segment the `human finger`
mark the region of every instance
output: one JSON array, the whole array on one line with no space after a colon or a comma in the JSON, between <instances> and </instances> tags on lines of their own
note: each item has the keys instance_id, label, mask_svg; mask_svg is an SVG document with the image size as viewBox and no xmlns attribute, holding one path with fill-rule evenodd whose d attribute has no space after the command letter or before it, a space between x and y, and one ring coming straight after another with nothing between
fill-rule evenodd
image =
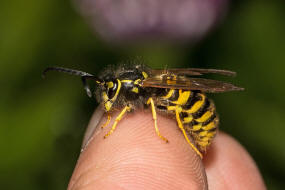
<instances>
[{"instance_id":1,"label":"human finger","mask_svg":"<svg viewBox=\"0 0 285 190\"><path fill-rule=\"evenodd\" d=\"M215 139L204 160L203 161L206 170L208 181L209 189L216 190L239 190L241 189L262 190L266 189L263 180L259 171L255 163L251 157L248 153L235 139L224 133L220 132Z\"/></svg>"},{"instance_id":2,"label":"human finger","mask_svg":"<svg viewBox=\"0 0 285 190\"><path fill-rule=\"evenodd\" d=\"M92 136L90 141L81 154L71 179L68 189L101 189L197 189L207 189L207 181L203 165L201 160L194 150L190 148L176 124L175 120L162 116L158 116L158 126L161 134L169 140L168 144L157 136L155 132L152 116L150 112L136 111L135 113L127 114L119 123L115 132L105 139L102 137L110 130L110 126L101 130L99 126ZM114 122L114 119L118 113L114 113L110 125ZM105 115L99 125L102 126L106 119Z\"/></svg>"}]
</instances>

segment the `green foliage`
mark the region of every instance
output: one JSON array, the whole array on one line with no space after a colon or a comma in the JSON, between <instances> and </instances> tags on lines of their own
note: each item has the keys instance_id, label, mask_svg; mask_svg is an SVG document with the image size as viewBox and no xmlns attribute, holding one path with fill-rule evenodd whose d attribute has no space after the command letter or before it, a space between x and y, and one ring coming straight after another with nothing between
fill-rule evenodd
<instances>
[{"instance_id":1,"label":"green foliage","mask_svg":"<svg viewBox=\"0 0 285 190\"><path fill-rule=\"evenodd\" d=\"M96 104L94 100L87 97L78 78L54 73L49 73L45 81L41 77L41 72L45 67L55 65L84 70L96 74L105 66L128 58L132 55L144 55L150 64L156 68L164 68L166 63L170 67L193 67L227 69L238 71L238 78L232 79L234 83L246 88L246 92L241 92L215 95L216 105L221 117L221 129L229 133L239 140L254 157L264 177L269 189L284 189L285 167L285 156L284 141L282 137L285 132L285 100L284 76L285 64L285 46L284 1L241 1L234 3L225 22L221 25L201 43L191 48L167 47L161 46L119 50L120 48L107 46L94 35L83 20L76 12L72 4L67 1L39 1L33 0L23 1L15 0L0 2L0 82L1 86L0 105L0 147L1 151L0 162L0 186L4 189L19 189L24 187L28 189L65 189L79 153L81 140L86 126Z\"/></svg>"}]
</instances>

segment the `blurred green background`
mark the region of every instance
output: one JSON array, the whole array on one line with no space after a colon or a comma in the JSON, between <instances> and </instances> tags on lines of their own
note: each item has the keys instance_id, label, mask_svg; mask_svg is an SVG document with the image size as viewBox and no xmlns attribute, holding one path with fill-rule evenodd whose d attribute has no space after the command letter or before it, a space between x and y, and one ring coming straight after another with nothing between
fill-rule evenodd
<instances>
[{"instance_id":1,"label":"blurred green background","mask_svg":"<svg viewBox=\"0 0 285 190\"><path fill-rule=\"evenodd\" d=\"M285 122L285 90L284 86L285 80L285 10L284 1L246 0L234 1L224 22L204 40L195 46L180 49L176 47L165 47L143 48L130 51L106 45L96 37L69 1L43 0L13 1L1 0L0 5L0 107L0 189L66 189L70 177L79 154L84 131L96 105L96 101L87 97L78 78L56 73L51 74L44 81L41 77L41 72L45 67L55 65L79 69L96 74L106 65L115 63L126 59L133 55L144 55L149 62L150 67L163 68L166 63L171 67L193 67L227 69L237 71L238 75L235 79L217 78L227 80L246 88L245 92L228 93L211 96L215 100L221 119L221 129L229 133L237 139L245 146L257 163L269 189L285 189L285 150L284 146Z\"/></svg>"}]
</instances>

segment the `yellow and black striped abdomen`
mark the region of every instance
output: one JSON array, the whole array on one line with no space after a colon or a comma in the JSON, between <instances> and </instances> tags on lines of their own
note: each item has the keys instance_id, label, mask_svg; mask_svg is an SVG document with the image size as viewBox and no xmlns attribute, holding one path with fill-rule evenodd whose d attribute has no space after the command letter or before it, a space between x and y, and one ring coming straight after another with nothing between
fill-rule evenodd
<instances>
[{"instance_id":1,"label":"yellow and black striped abdomen","mask_svg":"<svg viewBox=\"0 0 285 190\"><path fill-rule=\"evenodd\" d=\"M207 98L205 94L197 91L191 91L171 89L167 89L164 94L157 99L157 109L165 112L169 114L175 114L175 110L178 109L180 117L182 121L184 127L190 136L192 136L198 149L203 152L204 152L211 143L216 134L219 122L218 115L217 117L215 106L213 102Z\"/></svg>"},{"instance_id":2,"label":"yellow and black striped abdomen","mask_svg":"<svg viewBox=\"0 0 285 190\"><path fill-rule=\"evenodd\" d=\"M194 96L189 101L186 105L182 106L182 112L179 114L182 119L183 123L186 130L193 138L196 144L200 151L204 152L211 143L217 132L218 125L219 123L219 119L217 115L214 103L210 100L202 93L197 93L193 92Z\"/></svg>"}]
</instances>

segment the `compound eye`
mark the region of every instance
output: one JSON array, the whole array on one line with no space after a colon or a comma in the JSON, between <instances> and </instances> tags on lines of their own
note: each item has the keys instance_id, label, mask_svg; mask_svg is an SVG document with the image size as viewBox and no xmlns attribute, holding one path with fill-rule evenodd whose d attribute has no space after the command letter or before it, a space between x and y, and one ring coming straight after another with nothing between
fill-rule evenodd
<instances>
[{"instance_id":1,"label":"compound eye","mask_svg":"<svg viewBox=\"0 0 285 190\"><path fill-rule=\"evenodd\" d=\"M115 81L109 81L111 82L107 82L107 95L109 99L111 99L115 96L117 89L117 82Z\"/></svg>"}]
</instances>

